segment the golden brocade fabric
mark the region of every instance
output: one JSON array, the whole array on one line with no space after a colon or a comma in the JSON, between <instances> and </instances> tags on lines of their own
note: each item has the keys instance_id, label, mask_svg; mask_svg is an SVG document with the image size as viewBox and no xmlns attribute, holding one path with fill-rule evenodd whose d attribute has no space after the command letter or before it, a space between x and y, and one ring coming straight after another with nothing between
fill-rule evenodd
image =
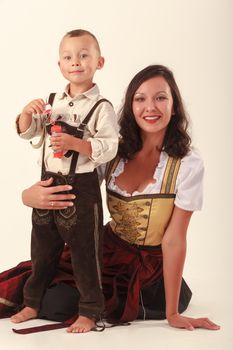
<instances>
[{"instance_id":1,"label":"golden brocade fabric","mask_svg":"<svg viewBox=\"0 0 233 350\"><path fill-rule=\"evenodd\" d=\"M180 160L169 157L163 179L160 194L139 195L130 197L125 197L107 189L107 202L109 211L112 219L110 223L113 232L122 239L132 244L140 245L155 246L160 244L163 236L172 214L174 206L175 192L174 194L176 180L180 165ZM119 160L109 166L112 168L108 171L107 179L109 179L119 161Z\"/></svg>"}]
</instances>

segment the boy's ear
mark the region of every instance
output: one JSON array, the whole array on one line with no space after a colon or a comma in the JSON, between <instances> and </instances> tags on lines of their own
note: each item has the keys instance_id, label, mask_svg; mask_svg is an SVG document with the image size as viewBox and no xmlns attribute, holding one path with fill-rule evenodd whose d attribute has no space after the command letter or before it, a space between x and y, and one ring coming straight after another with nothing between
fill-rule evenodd
<instances>
[{"instance_id":1,"label":"boy's ear","mask_svg":"<svg viewBox=\"0 0 233 350\"><path fill-rule=\"evenodd\" d=\"M105 60L104 57L100 56L98 60L97 69L101 69L104 65Z\"/></svg>"}]
</instances>

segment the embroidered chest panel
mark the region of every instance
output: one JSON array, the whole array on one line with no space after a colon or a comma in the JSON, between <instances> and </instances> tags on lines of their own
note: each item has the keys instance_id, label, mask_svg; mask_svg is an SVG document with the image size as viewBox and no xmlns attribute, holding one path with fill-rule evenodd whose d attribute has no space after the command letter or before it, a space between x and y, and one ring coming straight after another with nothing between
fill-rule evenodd
<instances>
[{"instance_id":1,"label":"embroidered chest panel","mask_svg":"<svg viewBox=\"0 0 233 350\"><path fill-rule=\"evenodd\" d=\"M107 190L107 201L108 207L112 220L110 223L113 232L121 238L132 244L143 245L159 245L161 242L167 226L171 217L174 206L175 193L175 184L180 164L180 160L172 158L169 158L167 164L162 183L160 194L141 195L130 197L124 197L112 191Z\"/></svg>"}]
</instances>

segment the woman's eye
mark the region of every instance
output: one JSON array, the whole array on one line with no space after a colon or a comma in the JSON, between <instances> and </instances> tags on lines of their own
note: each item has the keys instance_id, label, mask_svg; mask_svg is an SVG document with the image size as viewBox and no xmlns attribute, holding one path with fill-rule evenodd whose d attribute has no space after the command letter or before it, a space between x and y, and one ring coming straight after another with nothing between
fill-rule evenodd
<instances>
[{"instance_id":1,"label":"woman's eye","mask_svg":"<svg viewBox=\"0 0 233 350\"><path fill-rule=\"evenodd\" d=\"M134 99L134 101L139 102L145 101L144 100L144 98L142 97L138 97Z\"/></svg>"},{"instance_id":2,"label":"woman's eye","mask_svg":"<svg viewBox=\"0 0 233 350\"><path fill-rule=\"evenodd\" d=\"M162 101L166 99L168 99L164 96L158 96L157 99L158 101Z\"/></svg>"}]
</instances>

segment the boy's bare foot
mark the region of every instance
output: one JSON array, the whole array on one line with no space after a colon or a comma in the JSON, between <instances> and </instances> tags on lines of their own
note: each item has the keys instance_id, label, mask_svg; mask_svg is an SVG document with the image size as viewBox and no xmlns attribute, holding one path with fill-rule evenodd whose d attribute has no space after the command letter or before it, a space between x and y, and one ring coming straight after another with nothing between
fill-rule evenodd
<instances>
[{"instance_id":1,"label":"boy's bare foot","mask_svg":"<svg viewBox=\"0 0 233 350\"><path fill-rule=\"evenodd\" d=\"M91 331L96 325L94 320L86 317L84 316L79 316L75 322L68 328L67 327L67 332L70 333L83 333Z\"/></svg>"},{"instance_id":2,"label":"boy's bare foot","mask_svg":"<svg viewBox=\"0 0 233 350\"><path fill-rule=\"evenodd\" d=\"M36 318L38 313L37 310L30 307L24 307L21 311L11 317L11 321L15 323L19 323L32 319Z\"/></svg>"}]
</instances>

